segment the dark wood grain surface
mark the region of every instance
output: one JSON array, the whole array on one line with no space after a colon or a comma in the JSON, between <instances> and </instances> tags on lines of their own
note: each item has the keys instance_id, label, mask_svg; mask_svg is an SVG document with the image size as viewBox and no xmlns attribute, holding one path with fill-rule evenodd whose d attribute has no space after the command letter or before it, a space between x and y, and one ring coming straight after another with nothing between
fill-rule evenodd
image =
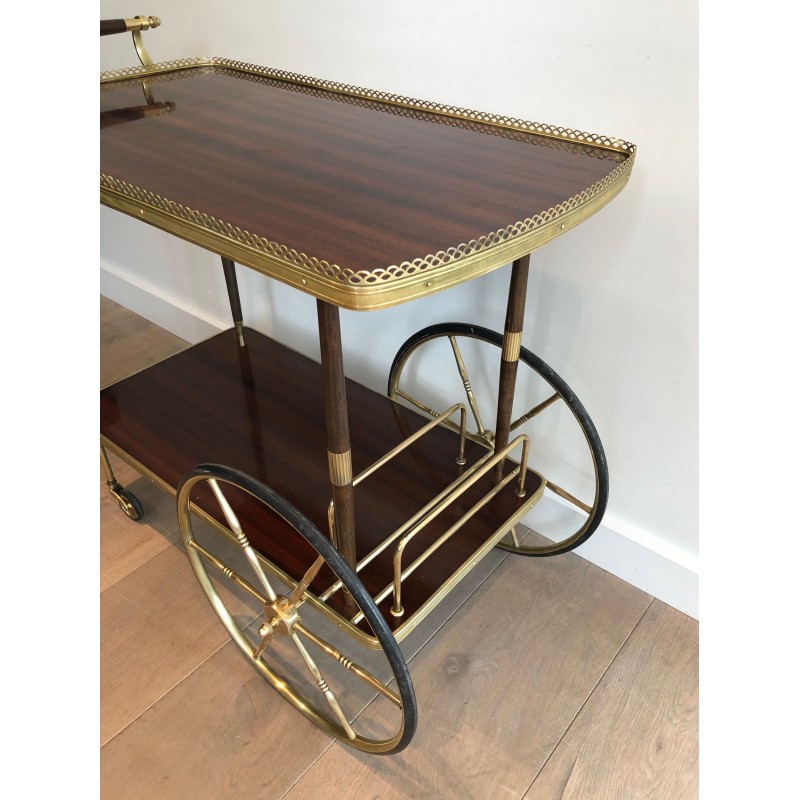
<instances>
[{"instance_id":1,"label":"dark wood grain surface","mask_svg":"<svg viewBox=\"0 0 800 800\"><path fill-rule=\"evenodd\" d=\"M249 473L288 499L326 533L330 489L320 365L247 328L245 349L238 346L235 331L227 331L101 391L101 434L174 488L188 469L202 462L221 463ZM362 558L458 476L456 435L440 428L426 436L357 487L355 494L357 556ZM351 427L354 472L358 474L429 420L351 381L346 382L350 418L359 422ZM403 585L407 619L522 503L510 485L480 512ZM302 575L315 558L298 536L273 517L254 507L248 497L230 495L253 544L294 576ZM407 547L404 564L409 563L491 487L489 477L467 493ZM386 553L360 575L373 595L391 582L391 553ZM472 464L486 451L468 442L467 459ZM401 622L388 614L391 597L380 606L393 628ZM218 506L206 496L207 510L222 521ZM534 492L539 478L529 472L527 489ZM313 587L318 592L330 577L322 573Z\"/></svg>"},{"instance_id":2,"label":"dark wood grain surface","mask_svg":"<svg viewBox=\"0 0 800 800\"><path fill-rule=\"evenodd\" d=\"M215 67L207 67L151 83L156 101L171 104L171 113L104 127L101 133L101 172L310 256L356 270L374 271L466 243L535 215L571 198L610 173L626 155L580 146L564 146L538 136L475 125L349 97ZM101 113L142 104L141 81L105 85L101 92Z\"/></svg>"}]
</instances>

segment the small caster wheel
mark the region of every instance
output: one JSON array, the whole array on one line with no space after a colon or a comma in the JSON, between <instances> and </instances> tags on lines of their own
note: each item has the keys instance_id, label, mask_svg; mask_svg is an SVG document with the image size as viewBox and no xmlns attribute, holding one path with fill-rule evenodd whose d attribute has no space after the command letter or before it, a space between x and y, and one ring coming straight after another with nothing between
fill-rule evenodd
<instances>
[{"instance_id":1,"label":"small caster wheel","mask_svg":"<svg viewBox=\"0 0 800 800\"><path fill-rule=\"evenodd\" d=\"M120 487L111 491L116 498L121 509L132 521L140 521L144 515L143 507L137 497L131 492L124 488Z\"/></svg>"}]
</instances>

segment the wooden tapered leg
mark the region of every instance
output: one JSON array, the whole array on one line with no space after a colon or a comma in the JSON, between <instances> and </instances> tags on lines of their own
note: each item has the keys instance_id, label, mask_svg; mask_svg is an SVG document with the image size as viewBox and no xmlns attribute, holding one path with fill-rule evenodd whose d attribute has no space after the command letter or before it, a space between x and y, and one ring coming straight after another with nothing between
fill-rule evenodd
<instances>
[{"instance_id":1,"label":"wooden tapered leg","mask_svg":"<svg viewBox=\"0 0 800 800\"><path fill-rule=\"evenodd\" d=\"M497 419L495 429L495 453L506 446L509 440L512 408L523 326L530 256L527 255L513 262L504 332L498 395Z\"/></svg>"},{"instance_id":2,"label":"wooden tapered leg","mask_svg":"<svg viewBox=\"0 0 800 800\"><path fill-rule=\"evenodd\" d=\"M245 346L243 331L243 318L236 274L235 269L235 264L232 260L222 257L222 263L233 320L237 332L240 348Z\"/></svg>"},{"instance_id":3,"label":"wooden tapered leg","mask_svg":"<svg viewBox=\"0 0 800 800\"><path fill-rule=\"evenodd\" d=\"M355 531L352 463L342 353L339 308L318 299L317 303L326 422L329 469L334 505L334 525L335 539L333 543L352 567L356 564Z\"/></svg>"}]
</instances>

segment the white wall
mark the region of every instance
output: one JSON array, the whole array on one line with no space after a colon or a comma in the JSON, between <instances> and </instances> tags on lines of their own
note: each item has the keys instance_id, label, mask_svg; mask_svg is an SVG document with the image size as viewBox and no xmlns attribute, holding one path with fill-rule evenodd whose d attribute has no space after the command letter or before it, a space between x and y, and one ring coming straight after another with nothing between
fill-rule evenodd
<instances>
[{"instance_id":1,"label":"white wall","mask_svg":"<svg viewBox=\"0 0 800 800\"><path fill-rule=\"evenodd\" d=\"M698 499L698 399L697 6L688 0L656 5L619 0L598 4L582 0L467 0L440 2L408 0L404 3L241 0L223 3L161 0L150 9L112 0L100 3L103 18L149 13L160 15L163 27L144 35L154 61L213 54L356 85L623 138L638 145L637 161L628 188L597 216L533 254L524 343L564 375L592 415L603 439L611 470L611 499L603 528L578 553L697 617ZM219 259L103 207L101 221L102 289L107 295L194 341L230 323ZM362 383L383 391L389 363L399 343L421 326L453 318L502 329L508 268L432 297L380 313L342 312L346 371ZM315 357L318 350L313 299L239 268L246 322ZM101 40L101 70L135 64L128 36ZM373 345L367 354L357 344L368 336Z\"/></svg>"}]
</instances>

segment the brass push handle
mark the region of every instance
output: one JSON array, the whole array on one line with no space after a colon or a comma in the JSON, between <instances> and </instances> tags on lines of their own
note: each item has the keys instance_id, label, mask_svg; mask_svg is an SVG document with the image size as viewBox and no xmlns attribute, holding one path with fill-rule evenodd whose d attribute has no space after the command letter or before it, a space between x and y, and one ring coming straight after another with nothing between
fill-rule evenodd
<instances>
[{"instance_id":1,"label":"brass push handle","mask_svg":"<svg viewBox=\"0 0 800 800\"><path fill-rule=\"evenodd\" d=\"M122 19L100 20L100 34L101 36L146 30L157 27L161 24L160 18L153 16L137 16L132 19Z\"/></svg>"},{"instance_id":2,"label":"brass push handle","mask_svg":"<svg viewBox=\"0 0 800 800\"><path fill-rule=\"evenodd\" d=\"M131 32L134 46L139 59L145 70L154 67L153 62L144 46L141 35L142 31L160 26L161 22L160 18L153 16L137 16L132 19L125 18L100 21L100 36Z\"/></svg>"}]
</instances>

